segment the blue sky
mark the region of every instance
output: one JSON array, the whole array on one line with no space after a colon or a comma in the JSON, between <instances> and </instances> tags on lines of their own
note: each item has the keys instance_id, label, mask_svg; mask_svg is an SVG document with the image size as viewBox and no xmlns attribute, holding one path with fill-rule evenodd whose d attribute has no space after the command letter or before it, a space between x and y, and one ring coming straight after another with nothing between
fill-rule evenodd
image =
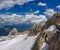
<instances>
[{"instance_id":1,"label":"blue sky","mask_svg":"<svg viewBox=\"0 0 60 50\"><path fill-rule=\"evenodd\" d=\"M39 13L37 14L43 14L44 11L46 11L46 7L44 6L39 6L38 3L40 2L48 4L46 5L48 10L49 8L53 9L58 12L60 12L60 9L56 8L56 6L60 5L60 0L32 0L34 1L30 1L25 3L21 5L16 4L12 7L6 8L5 7L1 9L0 10L0 14L13 14L11 13L22 14L31 13L36 11L39 10Z\"/></svg>"},{"instance_id":2,"label":"blue sky","mask_svg":"<svg viewBox=\"0 0 60 50\"><path fill-rule=\"evenodd\" d=\"M60 12L60 0L0 0L0 16L6 21L11 23L22 23L26 22L29 23L27 22L36 23L41 23L41 20L42 22L48 20L46 19L52 16L53 16L54 13L59 12ZM17 16L17 17L16 18L16 16ZM9 18L8 19L8 17L9 17ZM18 19L19 19L19 20L18 21ZM12 21L13 21L14 22L12 22ZM15 22L15 21L16 21L17 22Z\"/></svg>"}]
</instances>

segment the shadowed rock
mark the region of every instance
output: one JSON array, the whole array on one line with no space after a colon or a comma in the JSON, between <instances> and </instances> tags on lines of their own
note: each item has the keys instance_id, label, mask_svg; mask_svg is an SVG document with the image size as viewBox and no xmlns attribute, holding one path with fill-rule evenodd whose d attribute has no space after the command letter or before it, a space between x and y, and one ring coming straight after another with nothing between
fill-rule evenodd
<instances>
[{"instance_id":1,"label":"shadowed rock","mask_svg":"<svg viewBox=\"0 0 60 50\"><path fill-rule=\"evenodd\" d=\"M47 50L60 50L60 32L56 32L54 36L49 40L51 41L48 41L49 47L49 49Z\"/></svg>"}]
</instances>

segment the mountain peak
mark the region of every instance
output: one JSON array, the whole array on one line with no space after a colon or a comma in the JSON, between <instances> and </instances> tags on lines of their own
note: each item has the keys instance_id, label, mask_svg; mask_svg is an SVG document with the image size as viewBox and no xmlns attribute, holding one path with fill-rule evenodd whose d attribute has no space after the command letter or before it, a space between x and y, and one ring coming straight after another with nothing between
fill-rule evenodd
<instances>
[{"instance_id":1,"label":"mountain peak","mask_svg":"<svg viewBox=\"0 0 60 50\"><path fill-rule=\"evenodd\" d=\"M19 34L16 28L13 28L9 33L9 35L18 35Z\"/></svg>"},{"instance_id":2,"label":"mountain peak","mask_svg":"<svg viewBox=\"0 0 60 50\"><path fill-rule=\"evenodd\" d=\"M60 41L59 38L60 38L60 13L55 13L52 17L53 17L47 20L47 22L45 23L45 25L43 26L42 27L39 25L36 25L30 32L31 35L35 35L37 34L40 33L40 35L38 37L37 41L36 42L33 48L34 48L34 50L35 50L35 48L39 47L38 48L41 48L42 45L41 44L45 42L49 45L48 50L60 50L60 47L59 47L60 46L60 43L59 43ZM37 31L40 30L40 32ZM31 33L32 31L33 33ZM37 26L37 27L36 27ZM38 27L39 26L39 27ZM39 28L40 27L40 28ZM43 41L42 41L43 40ZM40 44L40 45L39 44Z\"/></svg>"}]
</instances>

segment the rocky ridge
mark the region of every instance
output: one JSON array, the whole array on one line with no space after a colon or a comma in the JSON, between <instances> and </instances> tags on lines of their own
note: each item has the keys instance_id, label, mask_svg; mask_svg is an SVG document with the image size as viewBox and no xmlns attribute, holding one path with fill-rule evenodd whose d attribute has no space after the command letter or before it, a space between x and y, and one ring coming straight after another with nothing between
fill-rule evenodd
<instances>
[{"instance_id":1,"label":"rocky ridge","mask_svg":"<svg viewBox=\"0 0 60 50\"><path fill-rule=\"evenodd\" d=\"M32 46L32 50L41 50L41 47L45 41L49 46L46 50L60 50L60 38L59 40L60 36L60 13L56 13L51 17L53 18L48 19L44 26L42 26L39 24L35 26L32 30L30 30L29 36L33 35L33 36L39 33L40 33L40 34L37 39L33 47Z\"/></svg>"}]
</instances>

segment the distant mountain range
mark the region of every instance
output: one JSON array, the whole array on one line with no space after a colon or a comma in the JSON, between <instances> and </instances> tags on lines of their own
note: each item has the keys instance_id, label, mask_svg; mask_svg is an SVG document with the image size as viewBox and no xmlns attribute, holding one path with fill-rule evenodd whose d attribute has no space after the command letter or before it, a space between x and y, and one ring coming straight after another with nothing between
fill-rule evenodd
<instances>
[{"instance_id":1,"label":"distant mountain range","mask_svg":"<svg viewBox=\"0 0 60 50\"><path fill-rule=\"evenodd\" d=\"M29 30L33 27L33 24L29 24L23 23L24 24L19 24L13 25L15 24L10 25L6 25L2 27L0 27L0 36L4 35L8 35L9 32L14 28L15 28L20 32L24 31Z\"/></svg>"},{"instance_id":2,"label":"distant mountain range","mask_svg":"<svg viewBox=\"0 0 60 50\"><path fill-rule=\"evenodd\" d=\"M37 16L33 14L29 15L24 15L26 16L22 15L19 15L14 14L10 15L0 15L0 35L7 35L9 31L10 31L14 28L15 28L19 31L21 31L30 30L33 26L34 25L38 24L39 23L44 24L47 20L46 16L42 15ZM6 34L6 32L7 32L7 33Z\"/></svg>"}]
</instances>

